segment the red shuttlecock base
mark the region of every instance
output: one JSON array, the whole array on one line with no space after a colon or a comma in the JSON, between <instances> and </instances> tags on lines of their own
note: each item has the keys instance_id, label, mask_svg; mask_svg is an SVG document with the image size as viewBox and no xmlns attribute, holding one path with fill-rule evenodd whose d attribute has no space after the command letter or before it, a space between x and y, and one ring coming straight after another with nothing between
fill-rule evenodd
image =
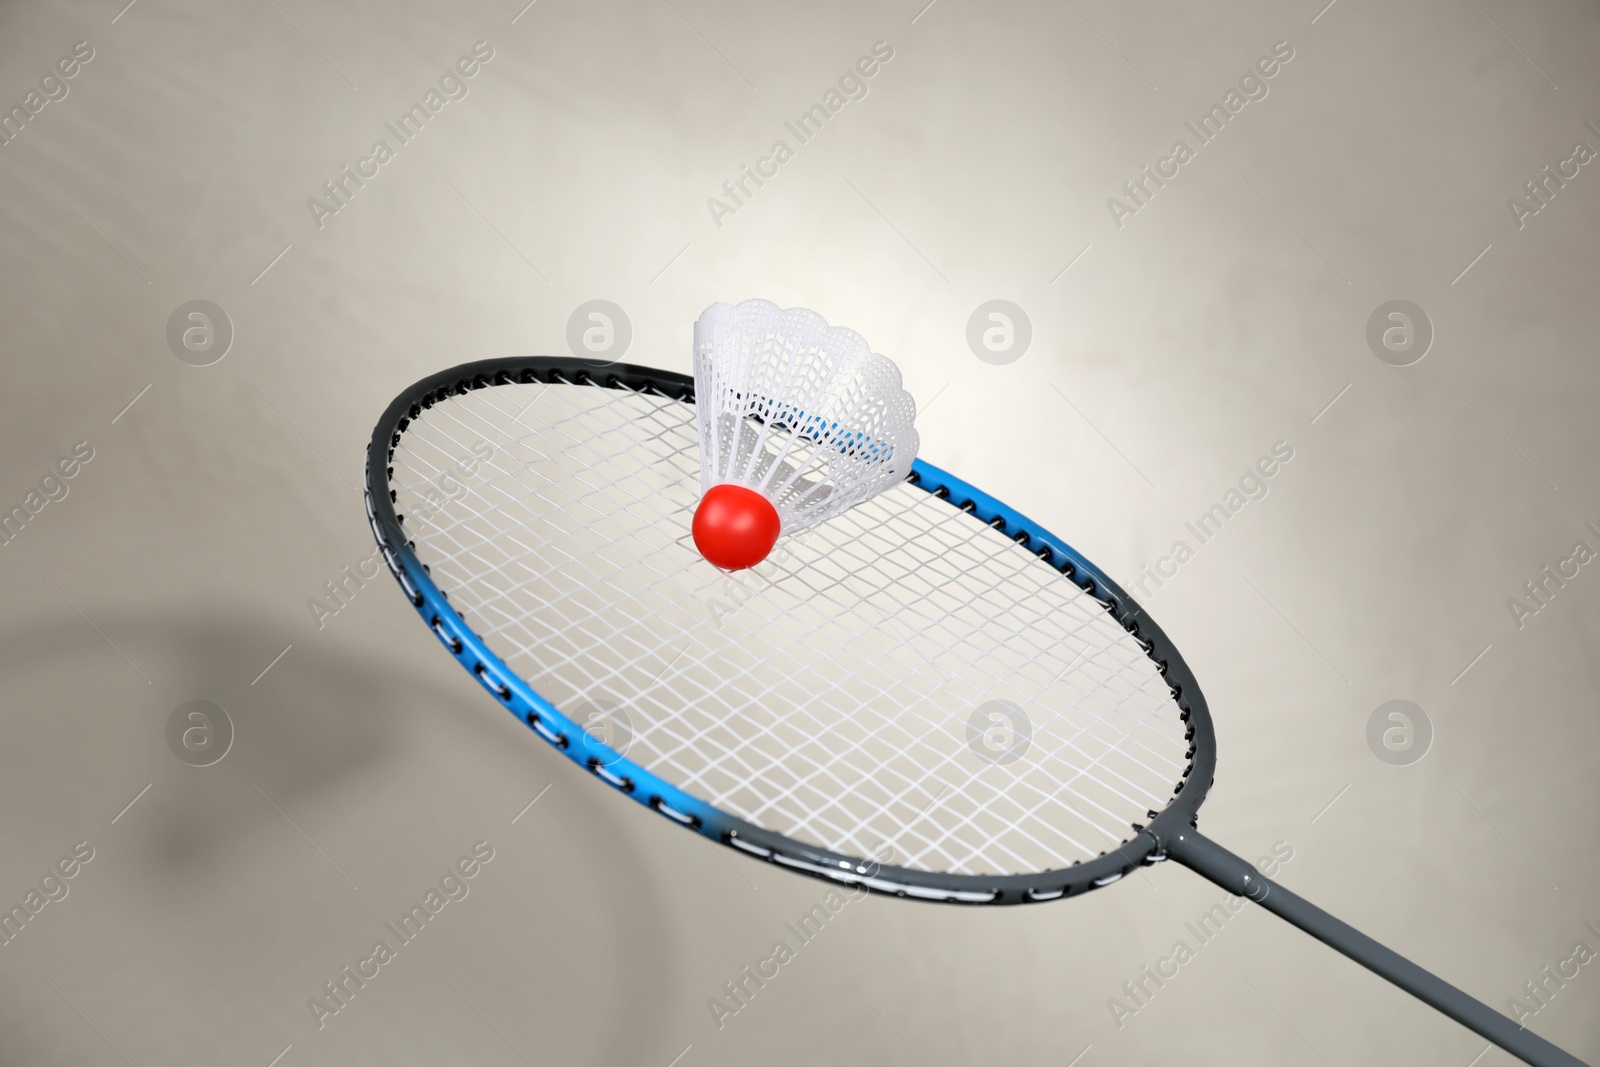
<instances>
[{"instance_id":1,"label":"red shuttlecock base","mask_svg":"<svg viewBox=\"0 0 1600 1067\"><path fill-rule=\"evenodd\" d=\"M696 546L707 561L724 570L738 570L756 566L769 555L780 533L780 518L773 504L759 492L739 485L725 483L713 486L706 492L696 510L692 523L692 533Z\"/></svg>"}]
</instances>

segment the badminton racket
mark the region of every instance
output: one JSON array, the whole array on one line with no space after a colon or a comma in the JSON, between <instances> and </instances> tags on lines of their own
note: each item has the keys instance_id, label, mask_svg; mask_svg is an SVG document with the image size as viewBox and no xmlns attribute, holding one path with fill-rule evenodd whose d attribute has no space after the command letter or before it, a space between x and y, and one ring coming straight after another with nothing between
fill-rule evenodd
<instances>
[{"instance_id":1,"label":"badminton racket","mask_svg":"<svg viewBox=\"0 0 1600 1067\"><path fill-rule=\"evenodd\" d=\"M745 572L720 572L696 552L689 527L701 490L693 378L636 366L538 357L470 363L430 376L399 395L379 420L367 454L366 501L373 533L405 595L450 654L500 703L591 776L715 842L796 872L903 898L973 905L1012 905L1068 898L1116 883L1138 868L1170 859L1265 908L1535 1067L1583 1067L1578 1059L1289 891L1195 829L1216 765L1216 736L1203 694L1176 647L1132 597L1067 543L981 491L919 458L904 481L820 525L782 539L767 561Z\"/></svg>"}]
</instances>

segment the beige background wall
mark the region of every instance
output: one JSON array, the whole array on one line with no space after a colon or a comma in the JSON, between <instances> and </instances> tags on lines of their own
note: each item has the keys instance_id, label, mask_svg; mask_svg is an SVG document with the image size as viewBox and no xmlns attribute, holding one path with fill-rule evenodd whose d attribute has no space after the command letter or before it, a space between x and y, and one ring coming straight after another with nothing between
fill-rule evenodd
<instances>
[{"instance_id":1,"label":"beige background wall","mask_svg":"<svg viewBox=\"0 0 1600 1067\"><path fill-rule=\"evenodd\" d=\"M1600 150L1600 10L1572 0L1528 7L1494 0L1256 2L1216 9L1171 3L730 4L712 0L352 5L101 0L0 6L0 104L16 105L78 40L95 55L0 153L0 502L10 508L82 440L94 456L0 553L0 902L18 902L77 841L95 855L0 954L0 1063L175 1064L739 1064L1506 1064L1474 1037L1267 915L1246 910L1119 1030L1107 1002L1222 895L1186 871L1165 866L1070 904L985 912L873 899L853 904L720 1031L705 1004L825 887L721 851L593 784L495 707L438 650L385 576L318 628L306 601L372 551L358 490L364 440L386 401L425 372L472 358L567 351L566 320L584 300L611 299L632 321L631 361L687 370L691 321L710 301L755 296L813 307L898 360L922 406L923 454L1033 514L1130 582L1279 440L1295 458L1149 602L1201 676L1218 721L1222 766L1202 827L1249 858L1292 846L1283 882L1498 1007L1581 940L1600 951L1596 690L1600 576L1587 566L1520 630L1506 602L1600 525L1596 438L1600 165L1589 164L1519 229L1506 201L1581 141ZM478 840L495 856L419 938L319 1031L305 1003ZM480 39L494 58L320 230L305 204ZM705 203L880 40L894 56L826 127L719 228ZM1119 228L1106 204L1280 40L1294 55L1218 136ZM1583 1057L1600 1061L1600 964L1587 965L1528 1024ZM165 739L172 710L196 698L225 707L237 736L215 766L186 766ZM1392 367L1368 348L1367 318L1394 298L1420 305L1436 336L1421 362ZM197 368L168 349L167 318L194 298L219 304L235 332L225 359ZM1368 717L1393 698L1421 706L1435 733L1425 759L1391 766L1368 749ZM1009 366L980 362L965 340L973 309L999 298L1025 309L1032 345Z\"/></svg>"}]
</instances>

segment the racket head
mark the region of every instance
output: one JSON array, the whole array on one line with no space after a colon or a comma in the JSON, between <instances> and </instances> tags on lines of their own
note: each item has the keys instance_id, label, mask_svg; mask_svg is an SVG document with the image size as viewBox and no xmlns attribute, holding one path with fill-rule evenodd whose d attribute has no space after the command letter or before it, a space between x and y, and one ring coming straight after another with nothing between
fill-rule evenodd
<instances>
[{"instance_id":1,"label":"racket head","mask_svg":"<svg viewBox=\"0 0 1600 1067\"><path fill-rule=\"evenodd\" d=\"M1110 833L1097 853L1037 863L1038 870L973 871L897 862L896 848L830 848L814 834L781 833L680 785L670 767L613 749L575 717L571 697L554 702L522 676L537 671L509 664L506 644L469 603L470 616L451 604L448 579L435 580L431 565L443 560L432 548L428 502L413 510L408 529L405 506L419 500L406 433L480 390L538 390L610 390L640 398L645 407L681 417L694 433L694 379L646 367L555 357L525 357L467 363L428 376L397 396L379 420L368 449L365 494L369 521L384 558L408 600L453 658L510 712L586 772L671 820L723 845L798 872L903 898L966 904L1016 904L1063 898L1113 883L1136 867L1165 859L1164 840L1193 824L1215 770L1215 735L1203 694L1174 644L1130 596L1082 554L1017 511L919 458L906 484L916 490L914 508L949 508L967 536L982 535L986 552L1002 555L1045 592L1061 581L1130 638L1164 687L1180 737L1170 797L1127 819L1120 840ZM489 445L490 459L496 446L515 468L519 442L509 438ZM698 459L690 454L689 478L698 492ZM601 393L569 394L606 402ZM1004 536L1010 546L1000 547L991 531ZM681 518L686 532L692 501Z\"/></svg>"}]
</instances>

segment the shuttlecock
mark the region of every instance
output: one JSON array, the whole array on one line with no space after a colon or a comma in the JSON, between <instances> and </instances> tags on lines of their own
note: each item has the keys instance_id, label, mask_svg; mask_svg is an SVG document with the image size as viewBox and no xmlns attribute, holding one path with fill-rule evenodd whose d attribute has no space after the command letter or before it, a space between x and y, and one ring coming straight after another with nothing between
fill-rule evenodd
<instances>
[{"instance_id":1,"label":"shuttlecock","mask_svg":"<svg viewBox=\"0 0 1600 1067\"><path fill-rule=\"evenodd\" d=\"M751 567L766 559L778 537L820 523L896 484L908 475L919 445L913 398L903 389L898 367L850 329L830 326L819 314L804 308L783 309L763 299L732 305L718 302L705 310L696 322L694 364L703 496L691 524L696 545L708 562L727 570Z\"/></svg>"}]
</instances>

